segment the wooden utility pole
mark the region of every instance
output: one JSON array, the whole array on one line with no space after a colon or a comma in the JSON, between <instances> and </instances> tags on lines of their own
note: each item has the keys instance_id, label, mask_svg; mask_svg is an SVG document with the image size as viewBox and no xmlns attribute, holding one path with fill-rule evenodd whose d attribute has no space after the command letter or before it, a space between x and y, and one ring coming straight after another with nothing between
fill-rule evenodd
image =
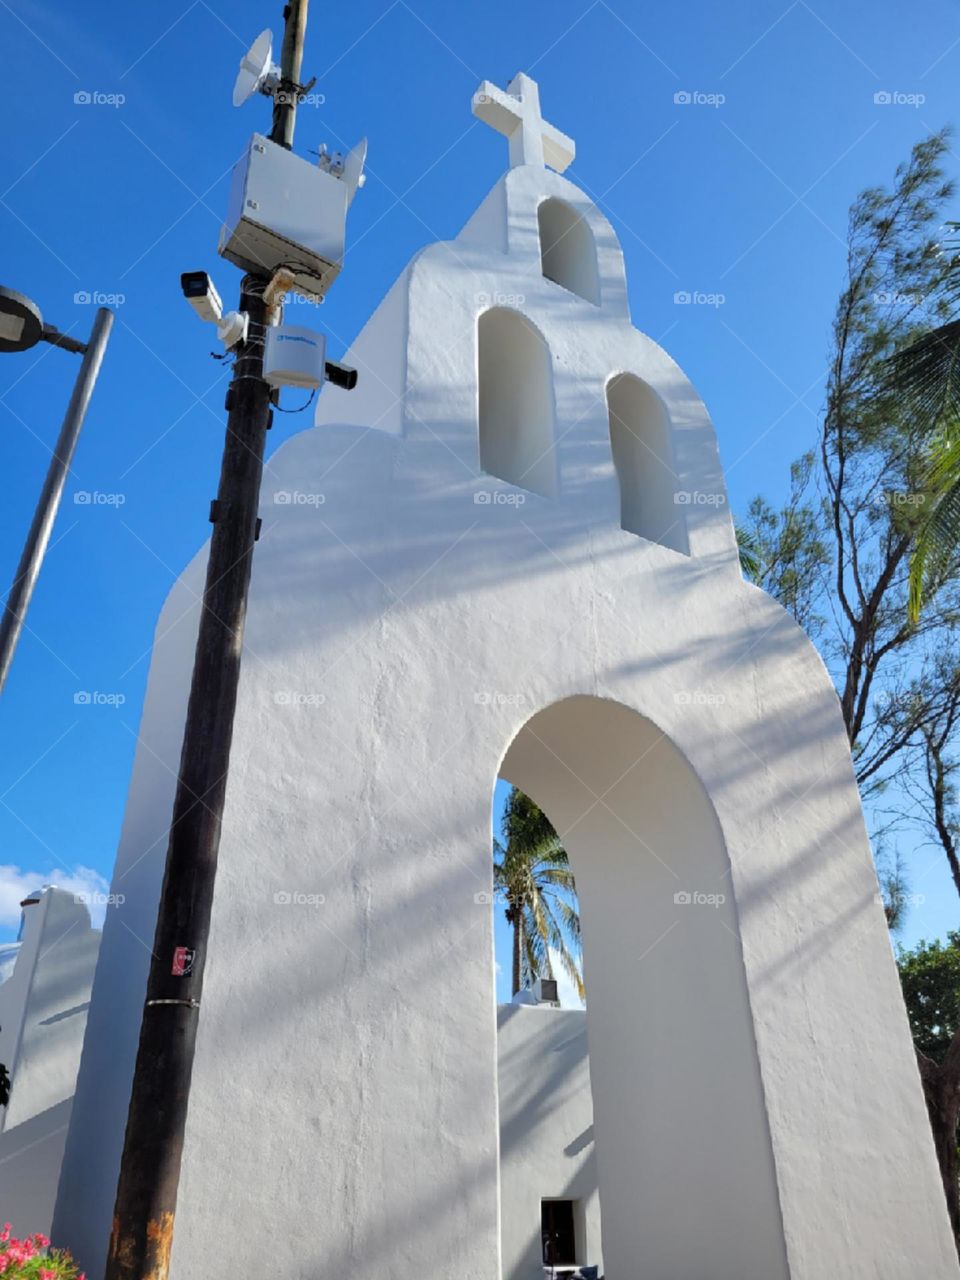
<instances>
[{"instance_id":1,"label":"wooden utility pole","mask_svg":"<svg viewBox=\"0 0 960 1280\"><path fill-rule=\"evenodd\" d=\"M266 433L271 420L270 389L262 378L263 341L268 308L263 295L270 277L248 274L242 281L239 309L249 315L248 337L239 346L227 400L228 418L218 493L210 512L213 528L167 855L124 1143L105 1280L167 1280L187 1112L241 661L244 623L254 545ZM271 140L289 149L292 145L308 0L294 0L286 6L280 86L275 104Z\"/></svg>"}]
</instances>

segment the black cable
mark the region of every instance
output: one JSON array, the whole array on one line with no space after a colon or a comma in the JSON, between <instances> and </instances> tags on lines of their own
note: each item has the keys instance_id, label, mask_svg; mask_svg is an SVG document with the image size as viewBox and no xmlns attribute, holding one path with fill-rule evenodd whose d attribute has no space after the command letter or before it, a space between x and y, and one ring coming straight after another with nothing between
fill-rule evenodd
<instances>
[{"instance_id":1,"label":"black cable","mask_svg":"<svg viewBox=\"0 0 960 1280\"><path fill-rule=\"evenodd\" d=\"M316 388L314 388L308 400L301 406L295 409L284 409L277 402L273 405L280 412L293 414L305 411L312 403L316 396Z\"/></svg>"}]
</instances>

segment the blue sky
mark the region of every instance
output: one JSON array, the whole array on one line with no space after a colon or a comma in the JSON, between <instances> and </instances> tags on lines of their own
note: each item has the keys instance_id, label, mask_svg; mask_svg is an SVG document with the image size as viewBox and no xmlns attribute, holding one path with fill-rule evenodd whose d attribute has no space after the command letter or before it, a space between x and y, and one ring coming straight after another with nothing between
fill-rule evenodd
<instances>
[{"instance_id":1,"label":"blue sky","mask_svg":"<svg viewBox=\"0 0 960 1280\"><path fill-rule=\"evenodd\" d=\"M734 508L742 510L755 491L782 497L791 460L814 440L832 309L843 274L846 209L859 188L888 179L915 139L956 118L960 10L935 0L918 16L895 3L689 3L682 8L600 0L452 5L435 0L355 0L351 5L313 5L305 64L319 100L299 113L297 150L370 138L368 182L353 206L346 269L316 319L337 357L412 254L424 244L453 236L506 166L506 142L471 117L470 98L483 77L504 85L519 68L538 79L545 116L577 140L578 156L568 176L593 195L623 238L635 324L666 345L698 386L715 420ZM181 270L209 268L226 300L234 297L240 274L215 256L230 169L251 131L269 127L265 98L234 111L229 96L239 56L263 26L280 27L280 3L191 0L164 6L0 1L7 121L0 211L6 283L35 297L48 320L82 337L92 320L91 294L114 295L117 324L38 592L0 710L0 863L20 869L0 886L0 939L13 933L11 902L27 879L110 874L120 825L156 615L173 579L205 537L222 441L224 372L209 356L213 334L196 321L178 292ZM0 581L9 583L76 367L76 358L46 346L0 360L0 426L8 498L0 510ZM934 850L912 855L912 889L927 900L915 907L903 938L939 933L957 922L955 894ZM306 418L276 416L270 448L309 424ZM676 305L680 291L722 296L722 302ZM111 703L77 705L78 691L111 694ZM76 502L81 494L107 495L108 501Z\"/></svg>"}]
</instances>

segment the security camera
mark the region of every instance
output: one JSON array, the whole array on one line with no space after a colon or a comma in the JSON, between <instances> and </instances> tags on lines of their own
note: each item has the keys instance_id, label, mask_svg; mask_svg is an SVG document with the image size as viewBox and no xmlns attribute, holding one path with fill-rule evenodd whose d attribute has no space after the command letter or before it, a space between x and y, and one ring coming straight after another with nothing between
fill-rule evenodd
<instances>
[{"instance_id":1,"label":"security camera","mask_svg":"<svg viewBox=\"0 0 960 1280\"><path fill-rule=\"evenodd\" d=\"M249 326L249 315L245 312L239 312L234 310L223 314L217 325L217 336L227 350L231 350L240 343L247 341Z\"/></svg>"},{"instance_id":2,"label":"security camera","mask_svg":"<svg viewBox=\"0 0 960 1280\"><path fill-rule=\"evenodd\" d=\"M184 296L193 308L200 319L206 322L219 323L223 314L222 302L220 296L208 274L202 271L181 273L181 287Z\"/></svg>"},{"instance_id":3,"label":"security camera","mask_svg":"<svg viewBox=\"0 0 960 1280\"><path fill-rule=\"evenodd\" d=\"M354 389L357 384L358 378L357 370L332 361L326 361L325 368L326 380L343 389L350 390Z\"/></svg>"}]
</instances>

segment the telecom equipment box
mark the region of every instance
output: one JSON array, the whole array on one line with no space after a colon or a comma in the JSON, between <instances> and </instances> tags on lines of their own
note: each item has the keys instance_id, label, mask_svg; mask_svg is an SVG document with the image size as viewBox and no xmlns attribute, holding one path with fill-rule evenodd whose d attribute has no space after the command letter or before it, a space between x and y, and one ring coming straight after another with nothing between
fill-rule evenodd
<instances>
[{"instance_id":1,"label":"telecom equipment box","mask_svg":"<svg viewBox=\"0 0 960 1280\"><path fill-rule=\"evenodd\" d=\"M289 325L267 326L265 333L263 360L263 377L272 387L293 386L311 389L321 387L325 379L325 339L322 335L303 327Z\"/></svg>"},{"instance_id":2,"label":"telecom equipment box","mask_svg":"<svg viewBox=\"0 0 960 1280\"><path fill-rule=\"evenodd\" d=\"M228 205L227 218L220 235L219 254L246 271L270 275L280 266L293 272L293 289L309 297L322 297L338 275L343 259L348 187L344 180L255 133L247 150L234 169Z\"/></svg>"}]
</instances>

